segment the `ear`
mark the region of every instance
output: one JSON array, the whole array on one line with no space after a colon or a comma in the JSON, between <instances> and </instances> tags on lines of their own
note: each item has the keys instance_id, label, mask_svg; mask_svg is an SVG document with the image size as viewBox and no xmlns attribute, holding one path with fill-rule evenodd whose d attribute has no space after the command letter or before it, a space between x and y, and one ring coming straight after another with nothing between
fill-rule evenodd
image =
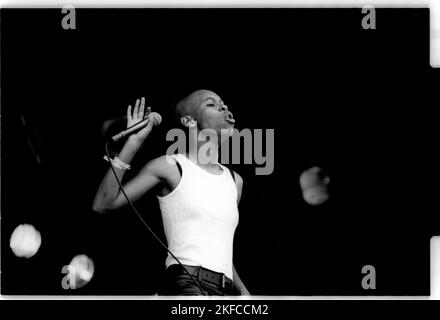
<instances>
[{"instance_id":1,"label":"ear","mask_svg":"<svg viewBox=\"0 0 440 320\"><path fill-rule=\"evenodd\" d=\"M196 122L191 116L185 115L186 116L182 116L180 120L183 126L184 125L186 127L194 127L196 126Z\"/></svg>"}]
</instances>

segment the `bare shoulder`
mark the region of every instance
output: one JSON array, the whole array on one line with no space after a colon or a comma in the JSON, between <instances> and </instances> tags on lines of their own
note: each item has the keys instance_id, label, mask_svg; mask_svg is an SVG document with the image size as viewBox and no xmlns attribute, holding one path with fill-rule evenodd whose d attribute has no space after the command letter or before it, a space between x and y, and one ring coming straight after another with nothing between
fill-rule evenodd
<instances>
[{"instance_id":1,"label":"bare shoulder","mask_svg":"<svg viewBox=\"0 0 440 320\"><path fill-rule=\"evenodd\" d=\"M243 185L243 180L240 174L239 174L235 171L232 170L234 174L235 178L235 183L236 181L237 186L241 188Z\"/></svg>"},{"instance_id":2,"label":"bare shoulder","mask_svg":"<svg viewBox=\"0 0 440 320\"><path fill-rule=\"evenodd\" d=\"M237 203L239 203L241 199L242 192L243 186L243 180L240 174L239 174L235 171L231 170L233 173L235 177L235 182L237 189Z\"/></svg>"}]
</instances>

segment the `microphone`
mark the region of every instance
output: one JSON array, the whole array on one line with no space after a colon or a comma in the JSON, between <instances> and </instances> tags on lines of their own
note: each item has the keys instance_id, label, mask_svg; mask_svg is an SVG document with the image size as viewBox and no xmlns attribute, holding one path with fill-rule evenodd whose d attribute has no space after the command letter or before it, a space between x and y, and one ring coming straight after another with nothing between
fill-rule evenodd
<instances>
[{"instance_id":1,"label":"microphone","mask_svg":"<svg viewBox=\"0 0 440 320\"><path fill-rule=\"evenodd\" d=\"M118 141L128 135L132 134L137 131L139 131L143 128L147 126L150 121L153 121L153 125L156 126L160 124L162 120L162 118L159 113L155 112L153 112L149 114L147 118L136 123L125 130L115 135L111 138L114 142ZM149 118L152 117L151 119Z\"/></svg>"}]
</instances>

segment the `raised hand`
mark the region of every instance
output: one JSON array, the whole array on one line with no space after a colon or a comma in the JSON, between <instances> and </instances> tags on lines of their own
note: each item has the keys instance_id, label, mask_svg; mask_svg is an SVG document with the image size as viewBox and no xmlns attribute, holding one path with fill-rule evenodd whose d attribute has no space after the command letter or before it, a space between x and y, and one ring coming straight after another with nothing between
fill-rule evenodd
<instances>
[{"instance_id":1,"label":"raised hand","mask_svg":"<svg viewBox=\"0 0 440 320\"><path fill-rule=\"evenodd\" d=\"M128 106L127 111L127 128L128 128L145 119L148 117L151 118L149 122L146 126L139 131L133 134L129 138L130 142L141 145L145 139L151 131L154 124L153 118L150 117L155 116L151 113L151 107L145 108L145 97L140 98L142 99L137 99L133 111L131 105Z\"/></svg>"}]
</instances>

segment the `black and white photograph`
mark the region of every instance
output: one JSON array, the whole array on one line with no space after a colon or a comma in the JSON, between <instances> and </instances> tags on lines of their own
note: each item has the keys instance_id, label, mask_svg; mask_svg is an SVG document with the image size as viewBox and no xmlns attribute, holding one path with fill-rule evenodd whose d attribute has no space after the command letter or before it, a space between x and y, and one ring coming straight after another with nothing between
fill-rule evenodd
<instances>
[{"instance_id":1,"label":"black and white photograph","mask_svg":"<svg viewBox=\"0 0 440 320\"><path fill-rule=\"evenodd\" d=\"M430 237L440 234L437 221L438 165L435 155L438 120L435 114L440 73L430 65L430 9L426 6L406 8L362 6L338 8L298 7L78 7L70 6L1 8L1 295L37 297L49 296L173 298L208 297L238 299L329 296L430 297Z\"/></svg>"}]
</instances>

